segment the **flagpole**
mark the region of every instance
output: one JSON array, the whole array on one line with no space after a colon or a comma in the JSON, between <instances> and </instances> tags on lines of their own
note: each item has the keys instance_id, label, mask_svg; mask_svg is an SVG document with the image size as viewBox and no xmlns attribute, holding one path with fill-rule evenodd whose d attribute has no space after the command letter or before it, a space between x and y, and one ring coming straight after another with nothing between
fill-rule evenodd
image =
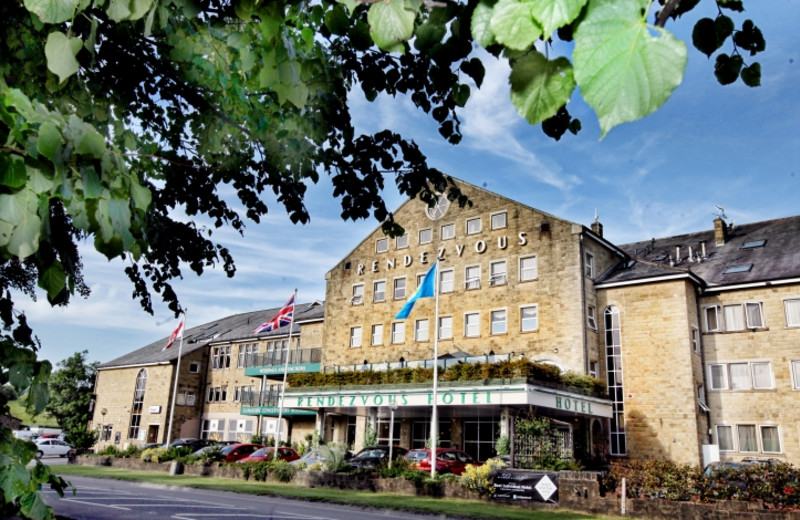
<instances>
[{"instance_id":1,"label":"flagpole","mask_svg":"<svg viewBox=\"0 0 800 520\"><path fill-rule=\"evenodd\" d=\"M287 346L286 358L284 362L283 379L279 398L278 419L277 430L275 440L273 457L276 461L278 457L278 449L282 431L282 417L283 413L285 392L287 379L289 361L291 350L291 338L293 329L295 309L297 304L297 289L295 289L293 298L292 317L289 327L289 332Z\"/></svg>"},{"instance_id":2,"label":"flagpole","mask_svg":"<svg viewBox=\"0 0 800 520\"><path fill-rule=\"evenodd\" d=\"M435 316L434 327L434 352L433 377L432 396L431 433L431 458L430 462L431 468L431 478L435 477L435 466L437 446L438 428L437 406L438 388L438 339L439 299L438 259L437 261L434 282Z\"/></svg>"},{"instance_id":3,"label":"flagpole","mask_svg":"<svg viewBox=\"0 0 800 520\"><path fill-rule=\"evenodd\" d=\"M186 313L184 310L183 317L183 321L180 332L180 340L173 388L169 422L168 422L166 442L166 446L169 447L171 440L172 429L176 402L176 398L178 391L178 382L184 335L186 319Z\"/></svg>"}]
</instances>

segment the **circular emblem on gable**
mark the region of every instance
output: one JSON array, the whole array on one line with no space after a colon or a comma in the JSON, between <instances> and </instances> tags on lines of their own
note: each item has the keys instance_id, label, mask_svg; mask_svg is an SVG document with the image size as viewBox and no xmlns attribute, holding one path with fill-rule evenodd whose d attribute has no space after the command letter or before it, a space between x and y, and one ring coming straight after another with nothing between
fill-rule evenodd
<instances>
[{"instance_id":1,"label":"circular emblem on gable","mask_svg":"<svg viewBox=\"0 0 800 520\"><path fill-rule=\"evenodd\" d=\"M438 220L442 218L445 214L449 208L450 202L444 194L440 194L434 206L425 208L426 214L429 219L434 220Z\"/></svg>"}]
</instances>

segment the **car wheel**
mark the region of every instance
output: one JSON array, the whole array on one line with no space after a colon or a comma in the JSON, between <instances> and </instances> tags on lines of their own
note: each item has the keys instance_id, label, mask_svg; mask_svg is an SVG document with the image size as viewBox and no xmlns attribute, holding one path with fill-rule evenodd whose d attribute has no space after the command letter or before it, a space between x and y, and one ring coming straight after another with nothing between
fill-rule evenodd
<instances>
[{"instance_id":1,"label":"car wheel","mask_svg":"<svg viewBox=\"0 0 800 520\"><path fill-rule=\"evenodd\" d=\"M39 450L36 457L38 459L40 459L44 456L43 451Z\"/></svg>"}]
</instances>

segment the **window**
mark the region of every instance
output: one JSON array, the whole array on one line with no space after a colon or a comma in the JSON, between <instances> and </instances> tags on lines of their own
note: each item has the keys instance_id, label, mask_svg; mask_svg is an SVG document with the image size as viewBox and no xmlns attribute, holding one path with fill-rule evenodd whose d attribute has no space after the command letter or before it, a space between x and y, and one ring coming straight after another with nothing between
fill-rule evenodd
<instances>
[{"instance_id":1,"label":"window","mask_svg":"<svg viewBox=\"0 0 800 520\"><path fill-rule=\"evenodd\" d=\"M353 284L352 297L350 301L353 305L358 305L363 304L364 288L364 284L358 284L354 285Z\"/></svg>"},{"instance_id":2,"label":"window","mask_svg":"<svg viewBox=\"0 0 800 520\"><path fill-rule=\"evenodd\" d=\"M427 273L421 273L416 275L416 288L419 288L422 284L425 278L426 274Z\"/></svg>"},{"instance_id":3,"label":"window","mask_svg":"<svg viewBox=\"0 0 800 520\"><path fill-rule=\"evenodd\" d=\"M752 268L752 264L745 264L739 265L729 267L724 270L722 274L729 274L744 273L749 272Z\"/></svg>"},{"instance_id":4,"label":"window","mask_svg":"<svg viewBox=\"0 0 800 520\"><path fill-rule=\"evenodd\" d=\"M467 266L465 270L465 287L467 290L472 289L479 289L481 280L481 270L480 266Z\"/></svg>"},{"instance_id":5,"label":"window","mask_svg":"<svg viewBox=\"0 0 800 520\"><path fill-rule=\"evenodd\" d=\"M762 304L758 301L753 303L744 303L747 326L749 329L760 328L764 328L764 324L762 308Z\"/></svg>"},{"instance_id":6,"label":"window","mask_svg":"<svg viewBox=\"0 0 800 520\"><path fill-rule=\"evenodd\" d=\"M239 345L238 349L237 364L237 368L242 368L248 366L253 366L257 364L255 357L258 353L258 344L254 343L255 344L249 344Z\"/></svg>"},{"instance_id":7,"label":"window","mask_svg":"<svg viewBox=\"0 0 800 520\"><path fill-rule=\"evenodd\" d=\"M455 238L455 224L446 224L441 227L441 239L444 240L451 239Z\"/></svg>"},{"instance_id":8,"label":"window","mask_svg":"<svg viewBox=\"0 0 800 520\"><path fill-rule=\"evenodd\" d=\"M740 247L740 249L751 249L763 247L766 242L765 238L760 240L751 241L743 243Z\"/></svg>"},{"instance_id":9,"label":"window","mask_svg":"<svg viewBox=\"0 0 800 520\"><path fill-rule=\"evenodd\" d=\"M138 439L141 421L147 378L147 369L141 369L137 375L133 400L131 408L128 438L133 439Z\"/></svg>"},{"instance_id":10,"label":"window","mask_svg":"<svg viewBox=\"0 0 800 520\"><path fill-rule=\"evenodd\" d=\"M800 299L788 299L784 300L784 304L786 317L786 327L800 327Z\"/></svg>"},{"instance_id":11,"label":"window","mask_svg":"<svg viewBox=\"0 0 800 520\"><path fill-rule=\"evenodd\" d=\"M711 385L711 390L723 390L728 388L727 377L727 371L725 365L713 364L709 366L709 373Z\"/></svg>"},{"instance_id":12,"label":"window","mask_svg":"<svg viewBox=\"0 0 800 520\"><path fill-rule=\"evenodd\" d=\"M388 238L381 238L376 241L376 252L379 253L383 253L387 251L388 251Z\"/></svg>"},{"instance_id":13,"label":"window","mask_svg":"<svg viewBox=\"0 0 800 520\"><path fill-rule=\"evenodd\" d=\"M800 360L791 361L791 369L792 385L794 390L800 390Z\"/></svg>"},{"instance_id":14,"label":"window","mask_svg":"<svg viewBox=\"0 0 800 520\"><path fill-rule=\"evenodd\" d=\"M598 377L598 362L593 360L589 362L589 376L596 378Z\"/></svg>"},{"instance_id":15,"label":"window","mask_svg":"<svg viewBox=\"0 0 800 520\"><path fill-rule=\"evenodd\" d=\"M692 348L694 353L700 353L700 339L699 330L695 327L691 327L691 336Z\"/></svg>"},{"instance_id":16,"label":"window","mask_svg":"<svg viewBox=\"0 0 800 520\"><path fill-rule=\"evenodd\" d=\"M504 285L507 281L506 260L501 260L499 261L494 261L490 263L489 282L490 286L500 285Z\"/></svg>"},{"instance_id":17,"label":"window","mask_svg":"<svg viewBox=\"0 0 800 520\"><path fill-rule=\"evenodd\" d=\"M606 351L606 374L609 394L612 401L612 416L609 422L610 438L610 455L626 455L626 435L624 415L624 396L621 335L621 322L619 308L612 306L605 308L604 315L605 345Z\"/></svg>"},{"instance_id":18,"label":"window","mask_svg":"<svg viewBox=\"0 0 800 520\"><path fill-rule=\"evenodd\" d=\"M507 323L506 310L496 310L491 312L490 316L491 318L491 334L503 334L507 332Z\"/></svg>"},{"instance_id":19,"label":"window","mask_svg":"<svg viewBox=\"0 0 800 520\"><path fill-rule=\"evenodd\" d=\"M528 332L538 330L538 307L535 305L520 307L520 314L521 332Z\"/></svg>"},{"instance_id":20,"label":"window","mask_svg":"<svg viewBox=\"0 0 800 520\"><path fill-rule=\"evenodd\" d=\"M482 223L480 217L466 220L466 234L468 235L480 233L482 230Z\"/></svg>"},{"instance_id":21,"label":"window","mask_svg":"<svg viewBox=\"0 0 800 520\"><path fill-rule=\"evenodd\" d=\"M478 337L480 334L480 317L479 313L466 313L464 319L464 335L468 337Z\"/></svg>"},{"instance_id":22,"label":"window","mask_svg":"<svg viewBox=\"0 0 800 520\"><path fill-rule=\"evenodd\" d=\"M438 329L439 339L453 339L453 332L452 328L453 322L452 317L439 317L439 327Z\"/></svg>"},{"instance_id":23,"label":"window","mask_svg":"<svg viewBox=\"0 0 800 520\"><path fill-rule=\"evenodd\" d=\"M429 323L427 319L421 319L415 321L415 330L414 335L415 341L421 342L428 341L429 337Z\"/></svg>"},{"instance_id":24,"label":"window","mask_svg":"<svg viewBox=\"0 0 800 520\"><path fill-rule=\"evenodd\" d=\"M394 287L394 299L405 299L406 295L406 281L405 277L401 277L403 278L398 278L394 279L393 283Z\"/></svg>"},{"instance_id":25,"label":"window","mask_svg":"<svg viewBox=\"0 0 800 520\"><path fill-rule=\"evenodd\" d=\"M597 330L596 311L596 307L593 305L587 305L587 325L590 329L595 331Z\"/></svg>"},{"instance_id":26,"label":"window","mask_svg":"<svg viewBox=\"0 0 800 520\"><path fill-rule=\"evenodd\" d=\"M519 258L519 277L520 281L526 281L535 280L538 276L537 256L534 256Z\"/></svg>"},{"instance_id":27,"label":"window","mask_svg":"<svg viewBox=\"0 0 800 520\"><path fill-rule=\"evenodd\" d=\"M195 402L195 391L182 391L177 394L176 399L176 404L180 406L194 406Z\"/></svg>"},{"instance_id":28,"label":"window","mask_svg":"<svg viewBox=\"0 0 800 520\"><path fill-rule=\"evenodd\" d=\"M585 252L585 262L584 266L585 272L585 276L590 278L594 278L595 272L594 259L594 255L589 252Z\"/></svg>"},{"instance_id":29,"label":"window","mask_svg":"<svg viewBox=\"0 0 800 520\"><path fill-rule=\"evenodd\" d=\"M432 242L432 231L430 228L426 228L419 231L419 244L426 244Z\"/></svg>"},{"instance_id":30,"label":"window","mask_svg":"<svg viewBox=\"0 0 800 520\"><path fill-rule=\"evenodd\" d=\"M751 390L772 389L774 386L770 363L768 362L737 362L726 364L715 364L709 365L709 374L711 382L711 390Z\"/></svg>"},{"instance_id":31,"label":"window","mask_svg":"<svg viewBox=\"0 0 800 520\"><path fill-rule=\"evenodd\" d=\"M395 245L396 249L398 249L407 248L409 243L408 237L407 233L403 235L395 238Z\"/></svg>"},{"instance_id":32,"label":"window","mask_svg":"<svg viewBox=\"0 0 800 520\"><path fill-rule=\"evenodd\" d=\"M375 346L376 345L383 345L383 324L377 324L372 326L371 337L371 345Z\"/></svg>"},{"instance_id":33,"label":"window","mask_svg":"<svg viewBox=\"0 0 800 520\"><path fill-rule=\"evenodd\" d=\"M362 344L362 327L359 326L355 327L351 327L350 332L350 348L360 348Z\"/></svg>"},{"instance_id":34,"label":"window","mask_svg":"<svg viewBox=\"0 0 800 520\"><path fill-rule=\"evenodd\" d=\"M383 279L379 281L375 281L373 285L373 298L375 302L381 302L385 300L386 283Z\"/></svg>"},{"instance_id":35,"label":"window","mask_svg":"<svg viewBox=\"0 0 800 520\"><path fill-rule=\"evenodd\" d=\"M222 386L212 386L208 387L207 402L225 402L227 399L227 384Z\"/></svg>"},{"instance_id":36,"label":"window","mask_svg":"<svg viewBox=\"0 0 800 520\"><path fill-rule=\"evenodd\" d=\"M761 442L763 453L780 453L782 452L778 427L776 426L760 426Z\"/></svg>"},{"instance_id":37,"label":"window","mask_svg":"<svg viewBox=\"0 0 800 520\"><path fill-rule=\"evenodd\" d=\"M392 343L396 344L399 343L403 343L405 340L405 323L402 322L392 323L391 336L392 334Z\"/></svg>"},{"instance_id":38,"label":"window","mask_svg":"<svg viewBox=\"0 0 800 520\"><path fill-rule=\"evenodd\" d=\"M737 304L738 305L725 305L723 308L723 312L725 323L725 331L740 331L745 329L744 318L742 311L742 306Z\"/></svg>"},{"instance_id":39,"label":"window","mask_svg":"<svg viewBox=\"0 0 800 520\"><path fill-rule=\"evenodd\" d=\"M492 230L506 228L507 226L507 212L506 211L495 213L490 216L491 228Z\"/></svg>"},{"instance_id":40,"label":"window","mask_svg":"<svg viewBox=\"0 0 800 520\"><path fill-rule=\"evenodd\" d=\"M454 269L449 269L440 271L440 281L439 292L442 293L453 292L454 288Z\"/></svg>"},{"instance_id":41,"label":"window","mask_svg":"<svg viewBox=\"0 0 800 520\"><path fill-rule=\"evenodd\" d=\"M189 365L189 373L199 373L200 371L201 364L198 362L191 362Z\"/></svg>"},{"instance_id":42,"label":"window","mask_svg":"<svg viewBox=\"0 0 800 520\"><path fill-rule=\"evenodd\" d=\"M706 327L706 332L713 332L721 330L720 327L720 307L716 305L704 307L704 312Z\"/></svg>"},{"instance_id":43,"label":"window","mask_svg":"<svg viewBox=\"0 0 800 520\"><path fill-rule=\"evenodd\" d=\"M758 452L758 441L756 435L756 429L755 425L737 425L737 434L739 442L739 451L744 452Z\"/></svg>"},{"instance_id":44,"label":"window","mask_svg":"<svg viewBox=\"0 0 800 520\"><path fill-rule=\"evenodd\" d=\"M212 348L212 370L219 369L226 369L230 367L231 350L231 346L221 346Z\"/></svg>"},{"instance_id":45,"label":"window","mask_svg":"<svg viewBox=\"0 0 800 520\"><path fill-rule=\"evenodd\" d=\"M716 425L717 437L717 442L720 451L734 451L735 447L733 439L733 427L729 425Z\"/></svg>"}]
</instances>

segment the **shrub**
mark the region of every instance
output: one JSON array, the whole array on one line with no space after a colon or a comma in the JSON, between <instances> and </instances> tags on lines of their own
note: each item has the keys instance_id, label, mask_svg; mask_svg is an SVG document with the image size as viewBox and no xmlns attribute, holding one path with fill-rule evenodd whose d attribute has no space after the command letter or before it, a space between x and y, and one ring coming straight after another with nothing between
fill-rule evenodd
<instances>
[{"instance_id":1,"label":"shrub","mask_svg":"<svg viewBox=\"0 0 800 520\"><path fill-rule=\"evenodd\" d=\"M506 435L502 435L497 438L495 445L495 450L497 455L508 455L510 452L510 438Z\"/></svg>"},{"instance_id":2,"label":"shrub","mask_svg":"<svg viewBox=\"0 0 800 520\"><path fill-rule=\"evenodd\" d=\"M154 463L162 462L166 460L171 460L167 454L169 449L161 447L157 447L155 448L150 448L146 449L141 453L141 457L143 461L148 462L156 462Z\"/></svg>"},{"instance_id":3,"label":"shrub","mask_svg":"<svg viewBox=\"0 0 800 520\"><path fill-rule=\"evenodd\" d=\"M114 457L119 457L123 454L118 448L112 445L107 445L103 450L98 453L100 455Z\"/></svg>"},{"instance_id":4,"label":"shrub","mask_svg":"<svg viewBox=\"0 0 800 520\"><path fill-rule=\"evenodd\" d=\"M493 472L507 466L501 459L489 459L483 465L477 466L472 465L467 467L459 479L461 484L465 487L482 495L492 495L495 489L491 482L491 477Z\"/></svg>"},{"instance_id":5,"label":"shrub","mask_svg":"<svg viewBox=\"0 0 800 520\"><path fill-rule=\"evenodd\" d=\"M290 482L299 469L296 466L292 465L286 461L282 460L279 460L271 462L271 471L275 478L276 478L281 482Z\"/></svg>"},{"instance_id":6,"label":"shrub","mask_svg":"<svg viewBox=\"0 0 800 520\"><path fill-rule=\"evenodd\" d=\"M347 453L347 446L343 444L332 443L330 444L323 445L318 448L321 456L328 470L334 472L338 471L347 465L345 458Z\"/></svg>"}]
</instances>

